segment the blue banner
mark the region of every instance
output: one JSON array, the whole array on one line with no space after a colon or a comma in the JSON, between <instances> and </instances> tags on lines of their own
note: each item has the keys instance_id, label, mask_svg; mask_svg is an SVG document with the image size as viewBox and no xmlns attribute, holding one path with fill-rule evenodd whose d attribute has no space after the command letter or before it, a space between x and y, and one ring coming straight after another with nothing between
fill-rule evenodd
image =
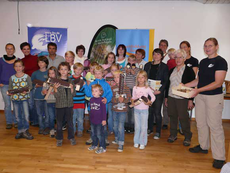
<instances>
[{"instance_id":1,"label":"blue banner","mask_svg":"<svg viewBox=\"0 0 230 173\"><path fill-rule=\"evenodd\" d=\"M149 61L152 59L152 55L154 39L154 29L117 29L116 32L116 47L120 44L124 44L126 47L127 51L126 55L127 57L132 54L135 54L135 51L138 49L144 49L145 51L146 56L145 56L144 60L148 62Z\"/></svg>"},{"instance_id":2,"label":"blue banner","mask_svg":"<svg viewBox=\"0 0 230 173\"><path fill-rule=\"evenodd\" d=\"M28 27L28 42L30 43L31 47L31 53L32 55L41 53L42 52L45 54L44 52L48 52L47 49L47 44L51 42L53 42L57 44L57 54L63 56L67 50L67 28L59 28L41 27Z\"/></svg>"}]
</instances>

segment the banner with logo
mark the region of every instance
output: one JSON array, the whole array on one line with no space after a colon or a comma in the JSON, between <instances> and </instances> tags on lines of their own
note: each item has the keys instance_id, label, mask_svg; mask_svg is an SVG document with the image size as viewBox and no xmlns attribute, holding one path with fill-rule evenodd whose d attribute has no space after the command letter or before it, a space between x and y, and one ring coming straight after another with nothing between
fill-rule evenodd
<instances>
[{"instance_id":1,"label":"banner with logo","mask_svg":"<svg viewBox=\"0 0 230 173\"><path fill-rule=\"evenodd\" d=\"M31 47L31 53L32 55L41 53L42 52L45 54L44 52L47 52L47 44L51 42L53 42L57 44L57 54L63 56L67 50L67 28L60 28L42 27L28 27L28 42L30 43Z\"/></svg>"},{"instance_id":2,"label":"banner with logo","mask_svg":"<svg viewBox=\"0 0 230 173\"><path fill-rule=\"evenodd\" d=\"M129 55L134 54L137 49L144 49L146 54L144 60L147 61L147 62L152 60L152 53L154 45L154 29L117 29L116 32L116 46L120 45L118 44L123 44L126 46L127 52L126 56L128 57Z\"/></svg>"},{"instance_id":3,"label":"banner with logo","mask_svg":"<svg viewBox=\"0 0 230 173\"><path fill-rule=\"evenodd\" d=\"M118 28L112 25L105 25L100 28L99 29L94 36L90 45L89 51L88 54L88 58L89 58L91 62L98 62L99 64L103 64L106 57L109 52L112 52L116 44L116 29Z\"/></svg>"}]
</instances>

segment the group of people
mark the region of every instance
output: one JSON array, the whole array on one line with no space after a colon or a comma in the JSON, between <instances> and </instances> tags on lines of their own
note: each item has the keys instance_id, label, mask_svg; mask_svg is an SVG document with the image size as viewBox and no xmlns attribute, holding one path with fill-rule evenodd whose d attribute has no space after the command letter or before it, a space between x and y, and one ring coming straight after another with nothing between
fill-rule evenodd
<instances>
[{"instance_id":1,"label":"group of people","mask_svg":"<svg viewBox=\"0 0 230 173\"><path fill-rule=\"evenodd\" d=\"M227 63L217 52L219 47L218 42L215 38L208 38L204 44L204 51L208 57L199 62L196 58L191 56L191 47L188 41L181 42L177 51L173 48L168 50L168 40L161 40L158 48L154 49L151 62L144 61L145 53L144 49L137 49L135 53L127 58L125 45L119 45L116 50L116 55L112 52L108 53L102 66L96 62L91 62L84 56L85 48L82 44L76 47L76 55L71 51L65 52L65 58L56 54L58 46L54 43L47 44L48 56L36 56L30 54L30 44L26 42L22 43L20 47L25 57L21 59L15 57L15 46L9 42L5 47L6 53L0 60L0 87L5 106L6 129L18 128L18 132L15 137L16 139L25 138L30 140L34 138L29 132L29 122L35 126L39 126L38 134L49 135L57 139L56 146L62 146L63 136L63 128L67 124L68 135L71 145L76 145L75 135L79 137L83 136L85 107L88 108L90 120L90 139L85 143L91 146L87 149L94 150L97 154L106 152L107 138L109 134L115 134L112 143L118 145L118 153L123 151L125 131L129 133L134 132L134 147L143 150L147 145L149 135L153 133L154 125L156 125L156 131L153 138L157 140L161 138L161 129L167 129L170 121L170 135L167 140L171 144L177 139L178 123L185 137L183 142L183 146L190 146L192 135L190 127L190 117L188 111L194 108L194 97L196 105L195 113L198 131L199 145L188 150L193 153L208 153L209 145L209 130L211 135L211 148L214 160L213 167L221 168L225 162L225 141L222 123L223 98L222 87L228 68ZM188 87L193 87L191 98L187 99L172 93L172 88L181 84ZM160 81L160 89L152 88L149 84L148 80ZM28 88L21 92L11 93L10 90ZM54 83L47 83L48 78L59 79ZM83 86L75 82L83 80ZM11 109L11 100L13 104L13 113ZM62 82L66 82L70 85L66 86ZM163 106L163 116L160 112Z\"/></svg>"}]
</instances>

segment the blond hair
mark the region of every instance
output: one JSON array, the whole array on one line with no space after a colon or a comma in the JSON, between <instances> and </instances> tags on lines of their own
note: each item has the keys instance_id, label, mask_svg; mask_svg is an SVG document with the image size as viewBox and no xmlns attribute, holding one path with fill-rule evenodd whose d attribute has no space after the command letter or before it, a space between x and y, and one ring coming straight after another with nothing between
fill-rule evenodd
<instances>
[{"instance_id":1,"label":"blond hair","mask_svg":"<svg viewBox=\"0 0 230 173\"><path fill-rule=\"evenodd\" d=\"M136 59L135 55L131 55L128 57L128 60L131 59L137 60Z\"/></svg>"},{"instance_id":2,"label":"blond hair","mask_svg":"<svg viewBox=\"0 0 230 173\"><path fill-rule=\"evenodd\" d=\"M100 71L102 74L104 72L104 68L100 65L97 65L94 70L94 74L96 71Z\"/></svg>"},{"instance_id":3,"label":"blond hair","mask_svg":"<svg viewBox=\"0 0 230 173\"><path fill-rule=\"evenodd\" d=\"M113 72L113 76L123 74L120 70L117 70Z\"/></svg>"},{"instance_id":4,"label":"blond hair","mask_svg":"<svg viewBox=\"0 0 230 173\"><path fill-rule=\"evenodd\" d=\"M74 59L75 57L75 56L74 52L70 51L67 51L65 54L65 56L69 54L69 55L73 56Z\"/></svg>"},{"instance_id":5,"label":"blond hair","mask_svg":"<svg viewBox=\"0 0 230 173\"><path fill-rule=\"evenodd\" d=\"M167 52L167 54L170 54L175 53L176 50L174 48L170 48Z\"/></svg>"},{"instance_id":6,"label":"blond hair","mask_svg":"<svg viewBox=\"0 0 230 173\"><path fill-rule=\"evenodd\" d=\"M181 54L184 59L186 59L187 55L185 50L181 49L179 49L175 51L175 56L177 54Z\"/></svg>"},{"instance_id":7,"label":"blond hair","mask_svg":"<svg viewBox=\"0 0 230 173\"><path fill-rule=\"evenodd\" d=\"M73 65L73 69L77 69L78 67L82 69L82 72L84 70L84 66L80 63L76 63Z\"/></svg>"},{"instance_id":8,"label":"blond hair","mask_svg":"<svg viewBox=\"0 0 230 173\"><path fill-rule=\"evenodd\" d=\"M89 67L95 67L99 65L97 62L94 62L90 63Z\"/></svg>"},{"instance_id":9,"label":"blond hair","mask_svg":"<svg viewBox=\"0 0 230 173\"><path fill-rule=\"evenodd\" d=\"M100 97L101 96L102 96L104 92L102 86L99 84L95 84L91 86L91 91L94 91L92 90L98 88L101 93Z\"/></svg>"},{"instance_id":10,"label":"blond hair","mask_svg":"<svg viewBox=\"0 0 230 173\"><path fill-rule=\"evenodd\" d=\"M142 70L140 70L137 75L136 78L136 86L139 86L138 79L138 78L141 74L146 80L144 85L147 89L148 85L148 77L146 71Z\"/></svg>"}]
</instances>

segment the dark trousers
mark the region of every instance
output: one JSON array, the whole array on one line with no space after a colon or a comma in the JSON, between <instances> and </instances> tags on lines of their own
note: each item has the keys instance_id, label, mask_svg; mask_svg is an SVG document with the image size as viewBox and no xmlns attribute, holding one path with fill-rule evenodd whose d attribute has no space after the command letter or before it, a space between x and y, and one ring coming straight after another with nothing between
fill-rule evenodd
<instances>
[{"instance_id":1,"label":"dark trousers","mask_svg":"<svg viewBox=\"0 0 230 173\"><path fill-rule=\"evenodd\" d=\"M168 97L168 114L170 118L170 134L174 136L177 136L177 133L178 117L181 124L183 133L184 133L186 139L190 139L190 141L192 137L192 133L190 129L190 120L188 110L188 99L179 99L171 97Z\"/></svg>"},{"instance_id":2,"label":"dark trousers","mask_svg":"<svg viewBox=\"0 0 230 173\"><path fill-rule=\"evenodd\" d=\"M73 119L73 108L71 107L68 107L64 108L56 108L57 127L57 132L56 139L59 140L63 140L63 137L62 124L65 116L65 121L67 122L68 134L68 139L73 139L74 137Z\"/></svg>"},{"instance_id":3,"label":"dark trousers","mask_svg":"<svg viewBox=\"0 0 230 173\"><path fill-rule=\"evenodd\" d=\"M103 147L101 148L106 149L105 138L105 127L101 125L103 124L95 124L91 123L91 132L92 142L93 140L92 146L98 146L98 141L99 143L99 147Z\"/></svg>"},{"instance_id":4,"label":"dark trousers","mask_svg":"<svg viewBox=\"0 0 230 173\"><path fill-rule=\"evenodd\" d=\"M160 95L156 95L156 99L153 103L151 107L149 107L149 111L148 126L148 130L152 130L151 131L153 130L154 119L156 123L156 132L160 134L161 134L162 119L161 110L164 97L164 94L158 94Z\"/></svg>"},{"instance_id":5,"label":"dark trousers","mask_svg":"<svg viewBox=\"0 0 230 173\"><path fill-rule=\"evenodd\" d=\"M134 108L131 108L128 106L127 114L126 115L125 128L130 129L134 129ZM130 89L131 95L132 97L132 89Z\"/></svg>"}]
</instances>

